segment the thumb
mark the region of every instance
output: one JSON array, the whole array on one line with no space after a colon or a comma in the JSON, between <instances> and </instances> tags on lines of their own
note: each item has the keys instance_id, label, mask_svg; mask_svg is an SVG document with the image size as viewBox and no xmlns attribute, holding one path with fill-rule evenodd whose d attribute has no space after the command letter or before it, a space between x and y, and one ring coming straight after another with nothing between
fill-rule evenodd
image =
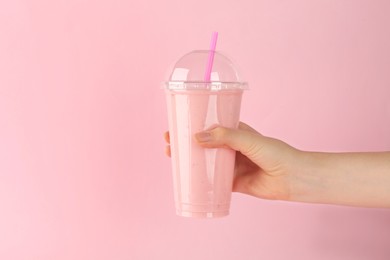
<instances>
[{"instance_id":1,"label":"thumb","mask_svg":"<svg viewBox=\"0 0 390 260\"><path fill-rule=\"evenodd\" d=\"M244 129L235 129L218 126L212 129L200 132L195 134L195 138L201 146L208 148L220 148L227 147L240 152L246 156L251 159L255 159L255 155L260 153L265 143L265 137L253 131L249 131Z\"/></svg>"}]
</instances>

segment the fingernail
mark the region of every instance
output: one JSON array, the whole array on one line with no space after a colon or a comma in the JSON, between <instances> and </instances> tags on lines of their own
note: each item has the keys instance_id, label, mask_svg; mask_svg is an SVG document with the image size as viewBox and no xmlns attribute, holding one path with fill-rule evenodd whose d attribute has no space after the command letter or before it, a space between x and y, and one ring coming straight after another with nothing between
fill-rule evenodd
<instances>
[{"instance_id":1,"label":"fingernail","mask_svg":"<svg viewBox=\"0 0 390 260\"><path fill-rule=\"evenodd\" d=\"M203 132L196 133L195 135L196 139L200 142L208 142L212 140L213 138L212 139L212 135L211 133L207 131L203 131Z\"/></svg>"}]
</instances>

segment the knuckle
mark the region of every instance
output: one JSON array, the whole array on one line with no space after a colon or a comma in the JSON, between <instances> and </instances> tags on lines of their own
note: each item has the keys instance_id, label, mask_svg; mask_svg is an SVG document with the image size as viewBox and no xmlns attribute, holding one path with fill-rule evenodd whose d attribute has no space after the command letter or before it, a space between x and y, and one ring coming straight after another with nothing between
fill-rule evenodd
<instances>
[{"instance_id":1,"label":"knuckle","mask_svg":"<svg viewBox=\"0 0 390 260\"><path fill-rule=\"evenodd\" d=\"M248 142L247 147L246 145L245 150L244 152L249 156L254 156L260 153L261 151L261 146L259 145L258 144L254 139L252 142Z\"/></svg>"},{"instance_id":2,"label":"knuckle","mask_svg":"<svg viewBox=\"0 0 390 260\"><path fill-rule=\"evenodd\" d=\"M214 136L215 140L219 141L222 140L226 139L226 138L228 135L229 130L223 127L218 127L216 128L215 128L213 132L214 132Z\"/></svg>"}]
</instances>

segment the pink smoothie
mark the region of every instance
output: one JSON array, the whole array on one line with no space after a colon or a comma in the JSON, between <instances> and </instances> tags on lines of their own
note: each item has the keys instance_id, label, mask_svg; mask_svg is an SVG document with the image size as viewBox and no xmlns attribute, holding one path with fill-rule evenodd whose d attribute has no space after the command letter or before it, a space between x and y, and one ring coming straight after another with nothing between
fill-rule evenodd
<instances>
[{"instance_id":1,"label":"pink smoothie","mask_svg":"<svg viewBox=\"0 0 390 260\"><path fill-rule=\"evenodd\" d=\"M204 90L166 90L167 99L171 145L173 175L176 210L178 215L192 217L218 217L228 215L229 211L234 173L235 151L223 148L215 149L204 149L197 144L193 134L217 125L233 128L238 126L242 93L242 90L220 90L216 91Z\"/></svg>"}]
</instances>

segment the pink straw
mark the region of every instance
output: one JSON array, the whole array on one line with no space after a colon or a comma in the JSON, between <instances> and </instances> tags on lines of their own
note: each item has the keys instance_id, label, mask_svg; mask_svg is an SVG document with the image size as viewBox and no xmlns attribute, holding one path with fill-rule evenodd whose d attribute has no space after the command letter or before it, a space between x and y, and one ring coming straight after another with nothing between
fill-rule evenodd
<instances>
[{"instance_id":1,"label":"pink straw","mask_svg":"<svg viewBox=\"0 0 390 260\"><path fill-rule=\"evenodd\" d=\"M210 48L209 57L206 69L204 80L206 82L210 82L211 80L211 74L213 63L217 40L218 36L218 32L213 32L211 42Z\"/></svg>"}]
</instances>

